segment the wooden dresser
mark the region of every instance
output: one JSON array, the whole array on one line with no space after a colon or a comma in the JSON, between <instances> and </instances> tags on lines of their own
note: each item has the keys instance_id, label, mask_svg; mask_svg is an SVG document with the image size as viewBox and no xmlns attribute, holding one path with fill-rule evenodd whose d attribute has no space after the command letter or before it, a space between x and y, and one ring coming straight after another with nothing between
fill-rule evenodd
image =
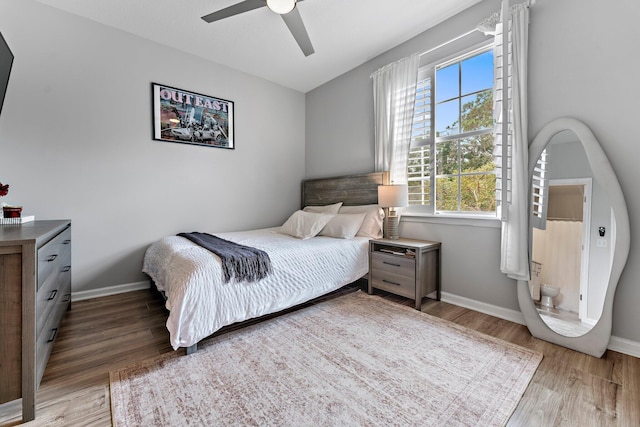
<instances>
[{"instance_id":1,"label":"wooden dresser","mask_svg":"<svg viewBox=\"0 0 640 427\"><path fill-rule=\"evenodd\" d=\"M0 225L0 404L22 397L22 415L25 422L35 418L35 395L58 332L58 326L70 304L71 298L71 222L67 220L36 221L19 225Z\"/></svg>"}]
</instances>

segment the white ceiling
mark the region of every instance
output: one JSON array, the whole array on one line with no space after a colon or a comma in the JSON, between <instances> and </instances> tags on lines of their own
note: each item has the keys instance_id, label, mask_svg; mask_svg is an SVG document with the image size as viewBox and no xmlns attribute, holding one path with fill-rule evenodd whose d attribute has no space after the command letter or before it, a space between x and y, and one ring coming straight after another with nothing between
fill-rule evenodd
<instances>
[{"instance_id":1,"label":"white ceiling","mask_svg":"<svg viewBox=\"0 0 640 427\"><path fill-rule=\"evenodd\" d=\"M316 53L305 58L281 17L265 7L209 24L200 17L242 1L235 0L37 0L42 3L207 59L305 93L394 47L482 0L306 0L297 5Z\"/></svg>"}]
</instances>

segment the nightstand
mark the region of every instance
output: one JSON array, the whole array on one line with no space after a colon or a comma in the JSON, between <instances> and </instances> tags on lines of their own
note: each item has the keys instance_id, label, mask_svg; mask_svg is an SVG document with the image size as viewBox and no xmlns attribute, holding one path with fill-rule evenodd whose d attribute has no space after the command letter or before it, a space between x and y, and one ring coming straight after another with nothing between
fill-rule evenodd
<instances>
[{"instance_id":1,"label":"nightstand","mask_svg":"<svg viewBox=\"0 0 640 427\"><path fill-rule=\"evenodd\" d=\"M415 300L415 308L419 310L422 304L422 298L426 296L440 301L440 252L441 242L435 242L400 238L402 239L380 239L370 240L369 257L368 293L372 295L374 288L379 289Z\"/></svg>"}]
</instances>

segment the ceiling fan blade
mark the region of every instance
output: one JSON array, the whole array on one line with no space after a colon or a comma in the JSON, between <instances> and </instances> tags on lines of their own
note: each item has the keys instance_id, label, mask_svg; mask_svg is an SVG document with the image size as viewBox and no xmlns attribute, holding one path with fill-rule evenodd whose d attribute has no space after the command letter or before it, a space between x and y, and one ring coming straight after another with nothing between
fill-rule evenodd
<instances>
[{"instance_id":1,"label":"ceiling fan blade","mask_svg":"<svg viewBox=\"0 0 640 427\"><path fill-rule=\"evenodd\" d=\"M241 2L204 16L201 18L205 21L209 23L213 22L246 12L259 8L267 6L264 0L246 0Z\"/></svg>"},{"instance_id":2,"label":"ceiling fan blade","mask_svg":"<svg viewBox=\"0 0 640 427\"><path fill-rule=\"evenodd\" d=\"M287 14L281 15L282 18L301 49L305 56L309 56L315 52L297 7Z\"/></svg>"}]
</instances>

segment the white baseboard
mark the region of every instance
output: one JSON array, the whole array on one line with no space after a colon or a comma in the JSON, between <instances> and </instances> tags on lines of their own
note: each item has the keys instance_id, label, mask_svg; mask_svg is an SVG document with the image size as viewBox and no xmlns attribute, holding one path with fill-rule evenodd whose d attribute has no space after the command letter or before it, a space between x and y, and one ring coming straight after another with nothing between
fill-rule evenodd
<instances>
[{"instance_id":1,"label":"white baseboard","mask_svg":"<svg viewBox=\"0 0 640 427\"><path fill-rule=\"evenodd\" d=\"M640 343L638 342L615 336L612 336L609 343L607 348L611 350L629 355L640 358Z\"/></svg>"},{"instance_id":2,"label":"white baseboard","mask_svg":"<svg viewBox=\"0 0 640 427\"><path fill-rule=\"evenodd\" d=\"M512 310L463 297L457 295L444 292L441 292L441 300L448 303L466 308L496 317L514 322L522 325L526 324L523 316L520 311Z\"/></svg>"},{"instance_id":3,"label":"white baseboard","mask_svg":"<svg viewBox=\"0 0 640 427\"><path fill-rule=\"evenodd\" d=\"M441 300L448 303L466 308L520 324L525 325L524 318L521 312L481 302L453 294L441 292ZM615 336L612 336L607 348L611 350L626 354L631 356L640 358L640 342L638 342Z\"/></svg>"},{"instance_id":4,"label":"white baseboard","mask_svg":"<svg viewBox=\"0 0 640 427\"><path fill-rule=\"evenodd\" d=\"M72 292L72 302L79 301L106 296L146 289L150 288L150 281L140 281L142 282L137 282L90 290L82 291Z\"/></svg>"}]
</instances>

